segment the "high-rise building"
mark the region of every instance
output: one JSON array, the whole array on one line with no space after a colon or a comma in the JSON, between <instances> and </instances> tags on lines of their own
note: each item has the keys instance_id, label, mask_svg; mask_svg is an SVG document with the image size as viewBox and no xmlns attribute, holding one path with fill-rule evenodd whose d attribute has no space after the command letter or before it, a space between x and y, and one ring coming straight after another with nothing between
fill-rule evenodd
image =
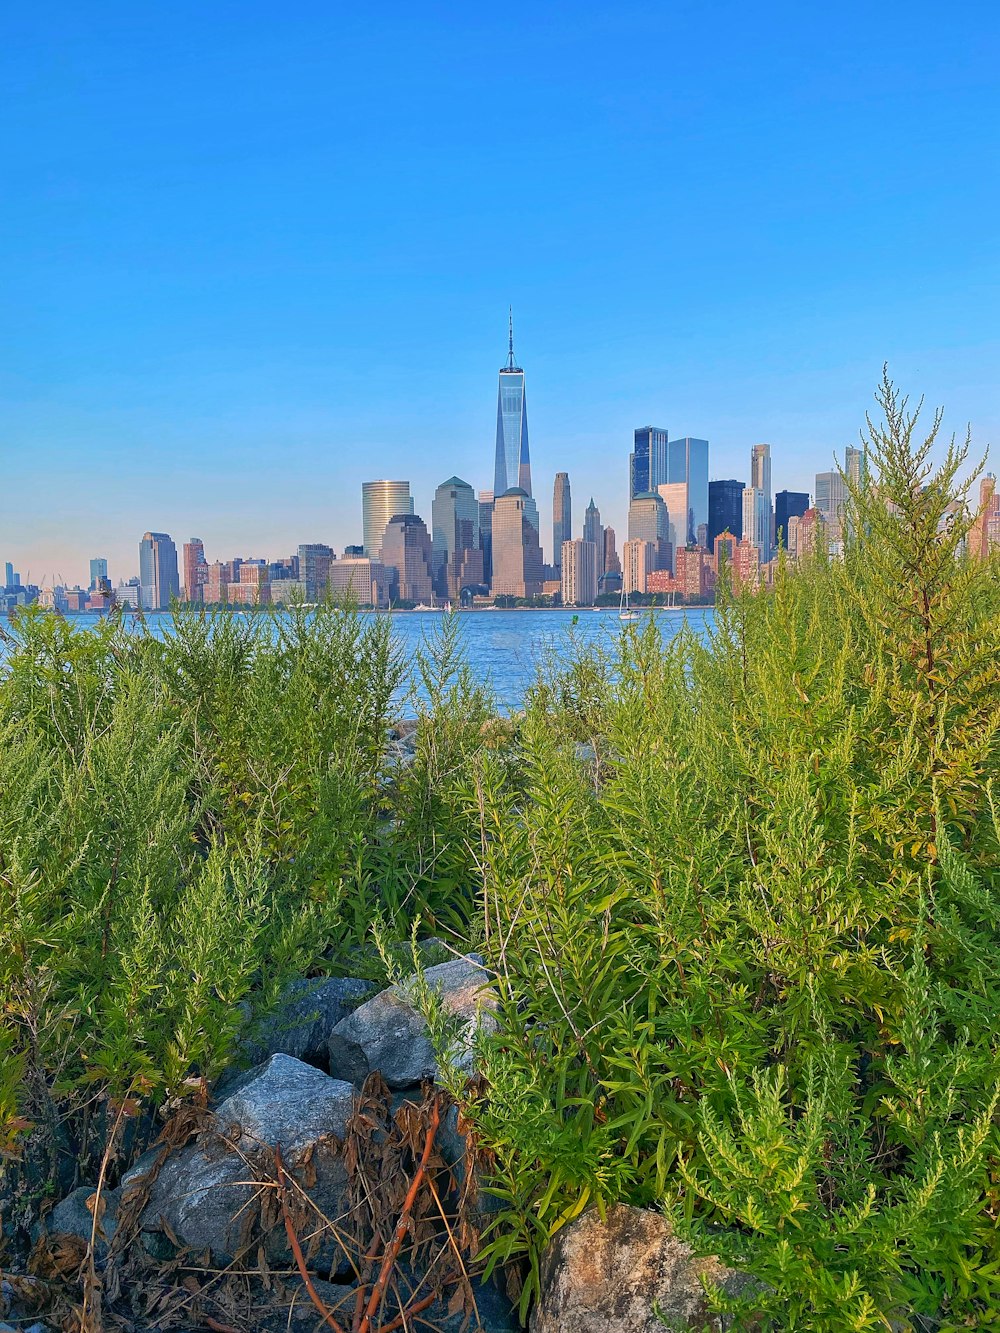
<instances>
[{"instance_id":1,"label":"high-rise building","mask_svg":"<svg viewBox=\"0 0 1000 1333\"><path fill-rule=\"evenodd\" d=\"M441 597L458 598L463 587L484 585L483 554L480 545L479 519L480 507L475 492L469 483L453 476L436 488L432 506L432 561L435 592Z\"/></svg>"},{"instance_id":2,"label":"high-rise building","mask_svg":"<svg viewBox=\"0 0 1000 1333\"><path fill-rule=\"evenodd\" d=\"M764 495L764 501L767 518L767 534L764 546L760 548L762 562L769 560L774 540L774 519L772 495L770 444L756 444L751 449L751 468L750 487L761 491ZM744 535L746 535L746 525L744 521Z\"/></svg>"},{"instance_id":3,"label":"high-rise building","mask_svg":"<svg viewBox=\"0 0 1000 1333\"><path fill-rule=\"evenodd\" d=\"M789 520L793 517L801 517L809 507L809 494L782 490L775 495L775 547L789 550Z\"/></svg>"},{"instance_id":4,"label":"high-rise building","mask_svg":"<svg viewBox=\"0 0 1000 1333\"><path fill-rule=\"evenodd\" d=\"M595 604L598 588L598 549L594 541L586 540L568 540L563 543L561 554L561 597L564 605L588 606Z\"/></svg>"},{"instance_id":5,"label":"high-rise building","mask_svg":"<svg viewBox=\"0 0 1000 1333\"><path fill-rule=\"evenodd\" d=\"M660 484L657 491L666 508L668 516L668 531L667 535L675 560L677 551L692 543L689 537L691 523L690 502L690 491L687 483L683 481Z\"/></svg>"},{"instance_id":6,"label":"high-rise building","mask_svg":"<svg viewBox=\"0 0 1000 1333\"><path fill-rule=\"evenodd\" d=\"M708 486L709 470L709 446L706 440L690 437L682 437L668 441L666 448L666 476L661 480L672 485L683 483L687 486L687 530L681 535L680 546L699 544L704 545L707 540L709 516Z\"/></svg>"},{"instance_id":7,"label":"high-rise building","mask_svg":"<svg viewBox=\"0 0 1000 1333\"><path fill-rule=\"evenodd\" d=\"M509 317L509 341L508 362L499 371L494 494L498 498L513 488L520 488L528 498L532 494L524 373L514 359L512 313Z\"/></svg>"},{"instance_id":8,"label":"high-rise building","mask_svg":"<svg viewBox=\"0 0 1000 1333\"><path fill-rule=\"evenodd\" d=\"M649 574L658 569L658 544L641 539L630 539L623 545L623 586L626 593L635 593L644 594L648 591L647 582Z\"/></svg>"},{"instance_id":9,"label":"high-rise building","mask_svg":"<svg viewBox=\"0 0 1000 1333\"><path fill-rule=\"evenodd\" d=\"M492 491L480 491L478 496L479 506L479 520L480 544L483 555L484 583L488 586L492 583L492 527L494 503L494 496Z\"/></svg>"},{"instance_id":10,"label":"high-rise building","mask_svg":"<svg viewBox=\"0 0 1000 1333\"><path fill-rule=\"evenodd\" d=\"M15 576L13 566L11 562L6 562L5 567L5 588L12 588L16 585L14 584Z\"/></svg>"},{"instance_id":11,"label":"high-rise building","mask_svg":"<svg viewBox=\"0 0 1000 1333\"><path fill-rule=\"evenodd\" d=\"M583 528L583 540L593 544L597 553L598 563L598 578L604 571L603 559L604 549L603 527L601 523L600 512L594 501L592 496L585 512Z\"/></svg>"},{"instance_id":12,"label":"high-rise building","mask_svg":"<svg viewBox=\"0 0 1000 1333\"><path fill-rule=\"evenodd\" d=\"M104 582L108 580L108 562L106 558L94 558L89 561L90 576L89 589L96 589L102 586Z\"/></svg>"},{"instance_id":13,"label":"high-rise building","mask_svg":"<svg viewBox=\"0 0 1000 1333\"><path fill-rule=\"evenodd\" d=\"M634 430L634 448L630 458L630 500L641 494L656 491L657 487L667 481L667 460L668 434L666 430L652 426L645 426Z\"/></svg>"},{"instance_id":14,"label":"high-rise building","mask_svg":"<svg viewBox=\"0 0 1000 1333\"><path fill-rule=\"evenodd\" d=\"M381 546L382 560L390 581L392 598L423 603L430 602L433 596L431 565L431 539L423 519L411 513L400 513L391 518L385 529Z\"/></svg>"},{"instance_id":15,"label":"high-rise building","mask_svg":"<svg viewBox=\"0 0 1000 1333\"><path fill-rule=\"evenodd\" d=\"M365 557L346 556L330 564L329 589L333 598L350 600L360 606L381 607L387 605L389 593L389 582L384 566Z\"/></svg>"},{"instance_id":16,"label":"high-rise building","mask_svg":"<svg viewBox=\"0 0 1000 1333\"><path fill-rule=\"evenodd\" d=\"M730 532L738 541L742 536L742 495L745 488L745 483L736 479L713 480L708 485L709 506L708 539L706 543L709 549L714 549L716 537L725 532Z\"/></svg>"},{"instance_id":17,"label":"high-rise building","mask_svg":"<svg viewBox=\"0 0 1000 1333\"><path fill-rule=\"evenodd\" d=\"M187 602L197 602L202 600L203 585L207 578L208 565L205 558L203 541L197 538L192 538L182 547L183 583L183 596Z\"/></svg>"},{"instance_id":18,"label":"high-rise building","mask_svg":"<svg viewBox=\"0 0 1000 1333\"><path fill-rule=\"evenodd\" d=\"M395 515L413 514L414 510L408 481L379 480L362 483L363 539L365 553L369 558L378 559L381 553L382 537L389 522Z\"/></svg>"},{"instance_id":19,"label":"high-rise building","mask_svg":"<svg viewBox=\"0 0 1000 1333\"><path fill-rule=\"evenodd\" d=\"M228 585L231 581L238 580L238 563L234 570L234 561L221 562L217 561L208 566L205 581L202 588L202 599L205 604L214 605L226 603Z\"/></svg>"},{"instance_id":20,"label":"high-rise building","mask_svg":"<svg viewBox=\"0 0 1000 1333\"><path fill-rule=\"evenodd\" d=\"M616 547L616 535L614 527L608 526L604 528L604 551L603 568L605 574L621 575L621 564Z\"/></svg>"},{"instance_id":21,"label":"high-rise building","mask_svg":"<svg viewBox=\"0 0 1000 1333\"><path fill-rule=\"evenodd\" d=\"M234 578L227 586L227 602L231 605L239 604L256 605L269 604L271 600L270 589L270 573L268 563L260 559L241 561L238 581Z\"/></svg>"},{"instance_id":22,"label":"high-rise building","mask_svg":"<svg viewBox=\"0 0 1000 1333\"><path fill-rule=\"evenodd\" d=\"M766 562L769 557L770 547L770 519L765 492L757 487L751 486L744 489L742 498L743 504L742 522L743 538L756 548L761 562Z\"/></svg>"},{"instance_id":23,"label":"high-rise building","mask_svg":"<svg viewBox=\"0 0 1000 1333\"><path fill-rule=\"evenodd\" d=\"M155 611L169 608L173 599L179 597L180 586L176 547L168 534L147 532L139 543L139 566L143 608Z\"/></svg>"},{"instance_id":24,"label":"high-rise building","mask_svg":"<svg viewBox=\"0 0 1000 1333\"><path fill-rule=\"evenodd\" d=\"M330 584L330 570L336 558L334 551L329 545L320 543L299 544L298 551L298 581L304 585L305 601L310 604L325 601Z\"/></svg>"},{"instance_id":25,"label":"high-rise building","mask_svg":"<svg viewBox=\"0 0 1000 1333\"><path fill-rule=\"evenodd\" d=\"M531 597L540 594L543 572L542 555L537 532L527 511L528 497L521 488L512 488L494 500L492 524L492 591L495 596Z\"/></svg>"},{"instance_id":26,"label":"high-rise building","mask_svg":"<svg viewBox=\"0 0 1000 1333\"><path fill-rule=\"evenodd\" d=\"M558 472L555 477L553 493L553 563L558 571L561 567L561 555L563 543L572 538L572 507L569 475L565 472Z\"/></svg>"},{"instance_id":27,"label":"high-rise building","mask_svg":"<svg viewBox=\"0 0 1000 1333\"><path fill-rule=\"evenodd\" d=\"M630 504L628 514L628 537L630 541L639 540L653 543L656 551L654 568L669 570L672 566L672 549L669 538L669 515L662 498L657 492L635 495Z\"/></svg>"}]
</instances>

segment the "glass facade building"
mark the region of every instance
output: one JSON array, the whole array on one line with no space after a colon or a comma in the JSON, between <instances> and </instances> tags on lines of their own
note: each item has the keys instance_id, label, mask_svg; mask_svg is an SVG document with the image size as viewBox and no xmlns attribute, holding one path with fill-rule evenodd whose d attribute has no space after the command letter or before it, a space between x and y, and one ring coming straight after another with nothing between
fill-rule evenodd
<instances>
[{"instance_id":1,"label":"glass facade building","mask_svg":"<svg viewBox=\"0 0 1000 1333\"><path fill-rule=\"evenodd\" d=\"M775 544L777 548L789 550L789 520L793 517L802 517L809 507L809 494L782 490L775 495Z\"/></svg>"},{"instance_id":2,"label":"glass facade building","mask_svg":"<svg viewBox=\"0 0 1000 1333\"><path fill-rule=\"evenodd\" d=\"M363 541L365 553L368 557L377 560L380 556L384 532L390 521L396 514L413 514L413 502L410 494L409 481L378 480L362 483Z\"/></svg>"},{"instance_id":3,"label":"glass facade building","mask_svg":"<svg viewBox=\"0 0 1000 1333\"><path fill-rule=\"evenodd\" d=\"M173 598L179 597L180 583L176 546L168 534L147 532L141 540L139 548L139 565L143 607L150 610L168 609Z\"/></svg>"},{"instance_id":4,"label":"glass facade building","mask_svg":"<svg viewBox=\"0 0 1000 1333\"><path fill-rule=\"evenodd\" d=\"M572 505L569 475L565 472L558 472L555 477L553 493L553 562L557 569L561 569L563 543L572 539Z\"/></svg>"},{"instance_id":5,"label":"glass facade building","mask_svg":"<svg viewBox=\"0 0 1000 1333\"><path fill-rule=\"evenodd\" d=\"M664 429L651 426L645 426L634 430L634 449L630 457L630 500L639 495L656 491L657 487L668 480L667 465L668 433Z\"/></svg>"},{"instance_id":6,"label":"glass facade building","mask_svg":"<svg viewBox=\"0 0 1000 1333\"><path fill-rule=\"evenodd\" d=\"M432 558L434 589L440 597L458 597L463 586L478 586L483 584L483 560L480 545L479 502L471 485L455 475L436 488L432 506Z\"/></svg>"},{"instance_id":7,"label":"glass facade building","mask_svg":"<svg viewBox=\"0 0 1000 1333\"><path fill-rule=\"evenodd\" d=\"M666 445L666 474L653 490L663 483L674 485L684 483L687 487L687 529L677 544L681 546L707 543L709 516L708 509L709 445L707 440L689 437L670 440Z\"/></svg>"},{"instance_id":8,"label":"glass facade building","mask_svg":"<svg viewBox=\"0 0 1000 1333\"><path fill-rule=\"evenodd\" d=\"M709 520L707 538L705 544L708 550L714 550L715 539L723 532L729 532L738 540L742 538L743 533L742 518L742 495L746 483L735 479L722 479L709 482L708 489Z\"/></svg>"},{"instance_id":9,"label":"glass facade building","mask_svg":"<svg viewBox=\"0 0 1000 1333\"><path fill-rule=\"evenodd\" d=\"M520 488L529 498L532 494L524 373L514 360L512 323L510 319L508 362L499 372L494 488L494 496L501 497L512 488ZM533 519L537 530L537 510Z\"/></svg>"}]
</instances>

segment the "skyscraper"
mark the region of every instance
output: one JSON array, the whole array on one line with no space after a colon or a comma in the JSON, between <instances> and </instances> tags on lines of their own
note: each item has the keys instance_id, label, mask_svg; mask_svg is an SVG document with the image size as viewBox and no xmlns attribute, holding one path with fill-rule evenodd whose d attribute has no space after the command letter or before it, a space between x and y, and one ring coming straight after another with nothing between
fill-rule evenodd
<instances>
[{"instance_id":1,"label":"skyscraper","mask_svg":"<svg viewBox=\"0 0 1000 1333\"><path fill-rule=\"evenodd\" d=\"M568 540L564 542L561 553L561 597L564 605L593 605L598 592L598 548L591 540Z\"/></svg>"},{"instance_id":2,"label":"skyscraper","mask_svg":"<svg viewBox=\"0 0 1000 1333\"><path fill-rule=\"evenodd\" d=\"M492 491L480 491L478 496L479 512L480 545L483 555L484 581L488 587L492 581L492 527L494 503L494 496Z\"/></svg>"},{"instance_id":3,"label":"skyscraper","mask_svg":"<svg viewBox=\"0 0 1000 1333\"><path fill-rule=\"evenodd\" d=\"M690 493L688 485L684 480L670 483L664 483L657 487L657 492L663 501L668 515L668 538L674 555L689 544L694 544L689 535L691 526Z\"/></svg>"},{"instance_id":4,"label":"skyscraper","mask_svg":"<svg viewBox=\"0 0 1000 1333\"><path fill-rule=\"evenodd\" d=\"M715 538L722 533L727 531L739 540L743 536L742 521L742 494L746 483L733 479L711 481L708 488L709 498L709 519L706 546L714 551Z\"/></svg>"},{"instance_id":5,"label":"skyscraper","mask_svg":"<svg viewBox=\"0 0 1000 1333\"><path fill-rule=\"evenodd\" d=\"M765 544L760 549L761 561L765 562L769 559L774 538L774 521L771 480L771 460L769 444L760 444L752 446L750 487L763 492L767 521ZM746 536L746 521L744 516L744 532Z\"/></svg>"},{"instance_id":6,"label":"skyscraper","mask_svg":"<svg viewBox=\"0 0 1000 1333\"><path fill-rule=\"evenodd\" d=\"M751 486L744 489L742 498L743 510L742 518L743 538L747 541L758 551L761 562L765 562L769 559L770 545L770 518L764 490Z\"/></svg>"},{"instance_id":7,"label":"skyscraper","mask_svg":"<svg viewBox=\"0 0 1000 1333\"><path fill-rule=\"evenodd\" d=\"M499 370L494 496L500 497L513 488L521 488L527 497L532 496L524 373L514 360L512 318L512 312L509 317L509 343L508 362Z\"/></svg>"},{"instance_id":8,"label":"skyscraper","mask_svg":"<svg viewBox=\"0 0 1000 1333\"><path fill-rule=\"evenodd\" d=\"M604 540L599 508L595 504L592 496L585 512L583 528L583 540L593 544L597 555L598 565L597 572L598 578L604 571L603 557L604 553Z\"/></svg>"},{"instance_id":9,"label":"skyscraper","mask_svg":"<svg viewBox=\"0 0 1000 1333\"><path fill-rule=\"evenodd\" d=\"M366 555L377 560L381 552L382 537L391 518L398 514L413 514L413 505L408 481L377 480L363 483L362 489L363 525L363 542Z\"/></svg>"},{"instance_id":10,"label":"skyscraper","mask_svg":"<svg viewBox=\"0 0 1000 1333\"><path fill-rule=\"evenodd\" d=\"M570 482L568 472L558 472L555 477L553 493L553 564L561 571L562 547L563 543L572 538L572 508Z\"/></svg>"},{"instance_id":11,"label":"skyscraper","mask_svg":"<svg viewBox=\"0 0 1000 1333\"><path fill-rule=\"evenodd\" d=\"M621 564L616 547L616 534L614 528L609 525L604 528L604 550L603 569L605 574L621 575Z\"/></svg>"},{"instance_id":12,"label":"skyscraper","mask_svg":"<svg viewBox=\"0 0 1000 1333\"><path fill-rule=\"evenodd\" d=\"M89 585L90 589L96 589L102 586L104 582L108 580L108 562L106 558L95 558L90 560L89 564L90 574L90 581Z\"/></svg>"},{"instance_id":13,"label":"skyscraper","mask_svg":"<svg viewBox=\"0 0 1000 1333\"><path fill-rule=\"evenodd\" d=\"M628 540L623 547L623 585L626 592L643 594L647 592L648 574L659 568L658 562L657 544L637 538Z\"/></svg>"},{"instance_id":14,"label":"skyscraper","mask_svg":"<svg viewBox=\"0 0 1000 1333\"><path fill-rule=\"evenodd\" d=\"M492 592L496 596L531 597L541 593L542 573L542 556L537 532L527 511L529 498L521 488L512 488L494 500L492 527Z\"/></svg>"},{"instance_id":15,"label":"skyscraper","mask_svg":"<svg viewBox=\"0 0 1000 1333\"><path fill-rule=\"evenodd\" d=\"M401 513L392 517L386 526L381 547L381 561L392 584L394 597L417 602L429 602L432 597L431 554L431 539L423 519L411 513Z\"/></svg>"},{"instance_id":16,"label":"skyscraper","mask_svg":"<svg viewBox=\"0 0 1000 1333\"><path fill-rule=\"evenodd\" d=\"M308 604L325 601L330 585L330 571L335 558L335 553L329 545L320 543L309 543L298 545L298 581L302 583L305 600Z\"/></svg>"},{"instance_id":17,"label":"skyscraper","mask_svg":"<svg viewBox=\"0 0 1000 1333\"><path fill-rule=\"evenodd\" d=\"M634 449L630 457L630 500L638 495L655 491L658 486L668 480L667 465L668 434L666 430L652 426L645 426L634 430Z\"/></svg>"},{"instance_id":18,"label":"skyscraper","mask_svg":"<svg viewBox=\"0 0 1000 1333\"><path fill-rule=\"evenodd\" d=\"M146 532L141 540L139 547L139 562L143 607L150 610L168 609L172 600L180 595L179 578L176 548L169 534Z\"/></svg>"},{"instance_id":19,"label":"skyscraper","mask_svg":"<svg viewBox=\"0 0 1000 1333\"><path fill-rule=\"evenodd\" d=\"M668 441L666 448L666 475L660 480L669 484L685 483L687 487L687 528L679 542L680 546L706 543L708 526L709 445L707 440L690 437L683 437Z\"/></svg>"},{"instance_id":20,"label":"skyscraper","mask_svg":"<svg viewBox=\"0 0 1000 1333\"><path fill-rule=\"evenodd\" d=\"M471 485L455 475L436 488L432 506L432 570L435 592L442 597L459 598L462 587L483 585L483 552L480 547L479 516L481 508Z\"/></svg>"},{"instance_id":21,"label":"skyscraper","mask_svg":"<svg viewBox=\"0 0 1000 1333\"><path fill-rule=\"evenodd\" d=\"M208 566L205 558L203 541L197 538L192 538L182 547L183 577L183 594L187 602L202 601L202 590L207 577Z\"/></svg>"},{"instance_id":22,"label":"skyscraper","mask_svg":"<svg viewBox=\"0 0 1000 1333\"><path fill-rule=\"evenodd\" d=\"M775 547L789 551L789 520L793 517L801 517L809 507L809 494L782 490L775 495Z\"/></svg>"},{"instance_id":23,"label":"skyscraper","mask_svg":"<svg viewBox=\"0 0 1000 1333\"><path fill-rule=\"evenodd\" d=\"M639 494L631 500L628 513L628 541L645 541L653 544L655 564L649 568L670 569L672 564L672 550L669 539L669 516L662 497L656 493Z\"/></svg>"}]
</instances>

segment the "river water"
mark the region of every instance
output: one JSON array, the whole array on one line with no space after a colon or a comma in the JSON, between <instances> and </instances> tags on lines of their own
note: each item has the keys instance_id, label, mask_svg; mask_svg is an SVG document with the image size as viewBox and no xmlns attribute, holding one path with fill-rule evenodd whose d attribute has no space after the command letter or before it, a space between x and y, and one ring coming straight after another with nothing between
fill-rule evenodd
<instances>
[{"instance_id":1,"label":"river water","mask_svg":"<svg viewBox=\"0 0 1000 1333\"><path fill-rule=\"evenodd\" d=\"M535 677L539 663L553 655L557 661L571 653L573 642L611 647L623 628L617 608L582 609L578 611L510 610L460 612L463 642L469 666L477 680L490 685L499 705L506 710L520 707L526 687ZM392 614L393 630L409 663L421 641L442 620L439 612L400 612ZM665 638L673 636L685 622L697 633L707 635L713 624L713 609L693 607L681 609L664 609L652 612ZM171 616L146 614L146 622L153 633L169 633ZM81 626L94 624L92 615L72 615L66 618Z\"/></svg>"}]
</instances>

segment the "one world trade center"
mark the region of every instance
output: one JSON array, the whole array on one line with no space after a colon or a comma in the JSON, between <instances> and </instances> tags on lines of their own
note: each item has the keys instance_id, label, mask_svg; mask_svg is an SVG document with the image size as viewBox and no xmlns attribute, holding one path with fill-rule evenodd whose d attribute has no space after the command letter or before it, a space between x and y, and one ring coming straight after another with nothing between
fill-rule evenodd
<instances>
[{"instance_id":1,"label":"one world trade center","mask_svg":"<svg viewBox=\"0 0 1000 1333\"><path fill-rule=\"evenodd\" d=\"M494 494L498 498L512 488L519 487L530 497L532 493L524 378L524 371L515 363L513 345L512 314L509 323L509 350L507 363L499 372Z\"/></svg>"}]
</instances>

